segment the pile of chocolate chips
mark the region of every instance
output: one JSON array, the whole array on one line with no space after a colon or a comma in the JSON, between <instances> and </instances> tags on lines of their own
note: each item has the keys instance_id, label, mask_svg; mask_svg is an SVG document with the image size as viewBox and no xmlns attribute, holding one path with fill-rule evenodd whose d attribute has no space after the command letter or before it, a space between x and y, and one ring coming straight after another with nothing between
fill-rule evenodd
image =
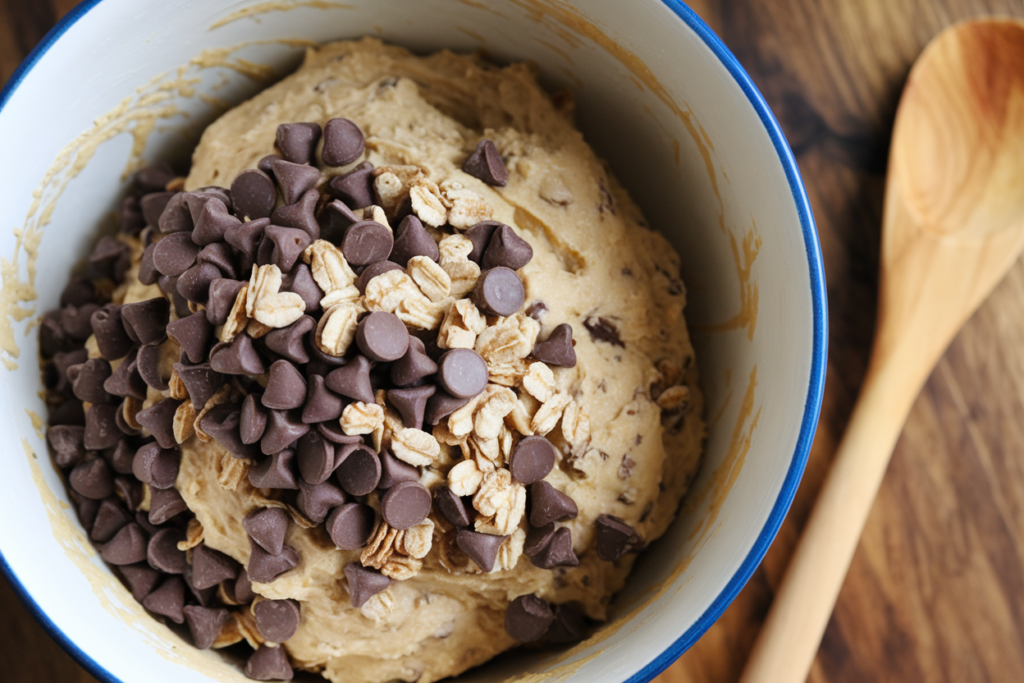
<instances>
[{"instance_id":1,"label":"pile of chocolate chips","mask_svg":"<svg viewBox=\"0 0 1024 683\"><path fill-rule=\"evenodd\" d=\"M325 531L340 549L359 549L368 542L377 516L364 497L377 494L383 519L394 529L409 529L426 519L433 506L456 528L457 547L488 572L505 537L473 532L467 503L444 485L433 494L420 483L420 470L340 429L339 416L351 401L373 404L380 389L408 429L437 424L487 387L487 362L472 349L438 349L435 334L411 333L394 313L371 312L360 319L352 349L344 358L328 355L314 342L323 294L300 255L318 238L336 244L357 273L360 291L374 276L403 267L414 255L438 259L437 243L407 206L398 210L396 232L355 212L374 203L372 166L367 162L317 188L321 172L312 165L321 136L324 165L349 165L363 155L363 132L347 119L332 119L322 129L315 123L284 124L277 131L278 151L236 177L230 188L210 187L184 193L168 167L141 170L121 209L122 233L139 238L144 249L137 277L144 284L156 284L166 295L123 305L108 302L132 262L129 242L104 236L90 255L88 276L73 279L61 294L61 309L43 317L40 335L50 417L49 441L56 463L65 470L81 520L100 551L146 608L178 624L186 621L198 648L217 644L231 607L253 603L250 581L269 582L300 563L299 552L283 543L290 516L278 507L258 510L244 520L252 551L248 567L187 537L191 513L174 487L180 460L174 418L186 397L201 416L197 426L235 457L250 459L249 482L286 501ZM578 565L567 527L555 530L555 522L576 517L576 503L542 479L555 464L556 448L538 435L520 440L509 461L513 477L529 487L531 528L524 551L537 567ZM488 315L509 316L523 306L524 288L516 272L530 260L533 250L507 226L486 220L463 233L475 244L470 256L483 270L471 298ZM214 328L225 323L250 270L271 263L284 274L282 290L301 296L306 313L294 323L255 338L242 331L228 342L217 342ZM534 596L522 596L508 609L507 630L518 641L568 642L584 636L582 613L575 604L551 608ZM261 600L252 609L258 631L270 644L286 641L299 625L299 606L290 600ZM598 556L611 562L642 545L634 530L617 517L598 518ZM284 649L255 644L245 674L259 680L292 678ZM490 185L504 185L508 175L492 142L483 140L462 168ZM353 605L359 607L392 580L355 562L344 568ZM575 365L570 325L560 325L531 355L556 367ZM182 349L173 374L185 392L177 394L160 370L160 351L168 336ZM101 357L89 359L83 343L93 334ZM167 396L141 409L150 389ZM254 378L266 374L265 388Z\"/></svg>"}]
</instances>

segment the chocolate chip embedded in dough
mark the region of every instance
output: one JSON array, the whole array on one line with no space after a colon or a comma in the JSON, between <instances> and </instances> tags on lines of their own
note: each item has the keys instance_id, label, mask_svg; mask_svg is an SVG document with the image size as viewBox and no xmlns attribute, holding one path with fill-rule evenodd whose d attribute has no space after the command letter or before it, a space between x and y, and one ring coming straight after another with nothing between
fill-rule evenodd
<instances>
[{"instance_id":1,"label":"chocolate chip embedded in dough","mask_svg":"<svg viewBox=\"0 0 1024 683\"><path fill-rule=\"evenodd\" d=\"M326 521L326 528L331 539L339 549L353 550L364 547L372 535L376 524L376 514L372 507L358 503L347 503L332 510Z\"/></svg>"},{"instance_id":2,"label":"chocolate chip embedded in dough","mask_svg":"<svg viewBox=\"0 0 1024 683\"><path fill-rule=\"evenodd\" d=\"M261 218L231 227L225 232L224 239L228 244L234 247L240 252L252 258L256 257L259 246L263 238L265 230L270 224L270 218Z\"/></svg>"},{"instance_id":3,"label":"chocolate chip embedded in dough","mask_svg":"<svg viewBox=\"0 0 1024 683\"><path fill-rule=\"evenodd\" d=\"M251 554L247 570L250 580L257 583L267 583L271 582L281 575L297 566L301 560L300 553L290 546L285 545L281 553L277 555L272 555L268 553L255 543L250 542Z\"/></svg>"},{"instance_id":4,"label":"chocolate chip embedded in dough","mask_svg":"<svg viewBox=\"0 0 1024 683\"><path fill-rule=\"evenodd\" d=\"M296 447L296 458L300 474L303 480L310 485L317 485L327 480L335 470L337 454L334 444L326 439L317 431L312 430L303 435Z\"/></svg>"},{"instance_id":5,"label":"chocolate chip embedded in dough","mask_svg":"<svg viewBox=\"0 0 1024 683\"><path fill-rule=\"evenodd\" d=\"M566 494L560 491L546 481L537 481L530 485L529 494L530 509L529 518L530 524L536 527L542 527L552 522L568 520L577 517L578 509L574 501Z\"/></svg>"},{"instance_id":6,"label":"chocolate chip embedded in dough","mask_svg":"<svg viewBox=\"0 0 1024 683\"><path fill-rule=\"evenodd\" d=\"M92 334L91 315L101 307L96 303L86 303L79 307L68 305L63 307L60 312L60 324L68 336L78 341L85 341Z\"/></svg>"},{"instance_id":7,"label":"chocolate chip embedded in dough","mask_svg":"<svg viewBox=\"0 0 1024 683\"><path fill-rule=\"evenodd\" d=\"M537 360L552 366L565 367L574 367L576 363L576 357L572 335L572 328L567 322L557 325L545 341L536 343L530 355Z\"/></svg>"},{"instance_id":8,"label":"chocolate chip embedded in dough","mask_svg":"<svg viewBox=\"0 0 1024 683\"><path fill-rule=\"evenodd\" d=\"M353 162L361 156L364 150L365 141L364 134L357 124L346 118L333 118L326 123L324 131L324 143L321 153L323 164L334 167L344 166Z\"/></svg>"},{"instance_id":9,"label":"chocolate chip embedded in dough","mask_svg":"<svg viewBox=\"0 0 1024 683\"><path fill-rule=\"evenodd\" d=\"M499 266L483 272L476 284L472 293L472 301L481 310L488 314L504 317L514 314L522 305L525 299L525 291L521 280L514 270Z\"/></svg>"},{"instance_id":10,"label":"chocolate chip embedded in dough","mask_svg":"<svg viewBox=\"0 0 1024 683\"><path fill-rule=\"evenodd\" d=\"M146 559L147 543L146 535L137 523L129 523L118 531L111 540L100 549L100 556L107 562L114 565L126 565L141 562Z\"/></svg>"},{"instance_id":11,"label":"chocolate chip embedded in dough","mask_svg":"<svg viewBox=\"0 0 1024 683\"><path fill-rule=\"evenodd\" d=\"M187 564L186 553L177 547L179 541L185 540L185 535L182 529L166 528L158 531L150 538L147 547L147 560L151 567L168 574L182 574Z\"/></svg>"},{"instance_id":12,"label":"chocolate chip embedded in dough","mask_svg":"<svg viewBox=\"0 0 1024 683\"><path fill-rule=\"evenodd\" d=\"M241 172L233 181L230 189L232 198L236 211L239 216L255 219L269 217L275 206L277 197L276 187L271 177L259 169L248 169Z\"/></svg>"},{"instance_id":13,"label":"chocolate chip embedded in dough","mask_svg":"<svg viewBox=\"0 0 1024 683\"><path fill-rule=\"evenodd\" d=\"M326 387L324 377L317 375L309 377L307 394L301 418L305 424L314 424L338 419L343 411L344 401Z\"/></svg>"},{"instance_id":14,"label":"chocolate chip embedded in dough","mask_svg":"<svg viewBox=\"0 0 1024 683\"><path fill-rule=\"evenodd\" d=\"M374 201L373 192L373 166L368 162L362 162L347 174L332 178L328 184L328 190L333 197L342 201L353 209L360 209L372 205Z\"/></svg>"},{"instance_id":15,"label":"chocolate chip embedded in dough","mask_svg":"<svg viewBox=\"0 0 1024 683\"><path fill-rule=\"evenodd\" d=\"M233 456L237 458L254 458L260 450L254 445L246 444L242 442L240 434L240 410L238 404L222 404L211 408L200 421L200 428L212 437Z\"/></svg>"},{"instance_id":16,"label":"chocolate chip embedded in dough","mask_svg":"<svg viewBox=\"0 0 1024 683\"><path fill-rule=\"evenodd\" d=\"M481 268L486 270L499 266L503 266L515 271L528 264L533 255L532 247L524 240L508 225L500 225L494 232L489 241L480 263Z\"/></svg>"},{"instance_id":17,"label":"chocolate chip embedded in dough","mask_svg":"<svg viewBox=\"0 0 1024 683\"><path fill-rule=\"evenodd\" d=\"M501 545L509 537L487 534L473 531L463 528L456 532L456 545L481 568L486 572L492 571Z\"/></svg>"},{"instance_id":18,"label":"chocolate chip embedded in dough","mask_svg":"<svg viewBox=\"0 0 1024 683\"><path fill-rule=\"evenodd\" d=\"M421 221L413 213L402 219L395 232L394 244L389 259L399 265L406 266L409 260L416 256L426 256L436 262L439 258L439 248L437 243L427 230L423 226Z\"/></svg>"},{"instance_id":19,"label":"chocolate chip embedded in dough","mask_svg":"<svg viewBox=\"0 0 1024 683\"><path fill-rule=\"evenodd\" d=\"M281 123L277 128L275 144L281 155L286 161L298 164L308 164L313 162L315 150L322 133L321 126L314 122Z\"/></svg>"},{"instance_id":20,"label":"chocolate chip embedded in dough","mask_svg":"<svg viewBox=\"0 0 1024 683\"><path fill-rule=\"evenodd\" d=\"M324 293L313 278L309 266L304 263L297 263L290 273L282 280L282 290L298 294L305 304L305 314L320 312L321 308L320 301L324 297ZM295 361L304 363L308 362L308 355L307 360Z\"/></svg>"},{"instance_id":21,"label":"chocolate chip embedded in dough","mask_svg":"<svg viewBox=\"0 0 1024 683\"><path fill-rule=\"evenodd\" d=\"M595 521L597 554L600 559L612 562L616 561L626 553L637 551L642 544L642 540L633 527L620 518L602 513Z\"/></svg>"},{"instance_id":22,"label":"chocolate chip embedded in dough","mask_svg":"<svg viewBox=\"0 0 1024 683\"><path fill-rule=\"evenodd\" d=\"M246 677L253 680L264 681L292 680L294 674L284 647L272 647L268 645L262 645L249 656L243 670Z\"/></svg>"},{"instance_id":23,"label":"chocolate chip embedded in dough","mask_svg":"<svg viewBox=\"0 0 1024 683\"><path fill-rule=\"evenodd\" d=\"M159 391L166 391L169 387L168 382L161 377L160 368L160 345L155 344L141 346L137 352L136 361L136 368L140 377L147 386Z\"/></svg>"},{"instance_id":24,"label":"chocolate chip embedded in dough","mask_svg":"<svg viewBox=\"0 0 1024 683\"><path fill-rule=\"evenodd\" d=\"M285 204L289 205L298 202L302 196L316 185L320 178L319 170L311 166L297 164L282 160L272 160L270 164Z\"/></svg>"},{"instance_id":25,"label":"chocolate chip embedded in dough","mask_svg":"<svg viewBox=\"0 0 1024 683\"><path fill-rule=\"evenodd\" d=\"M121 305L108 304L93 313L90 320L100 354L104 358L111 361L124 357L134 344L127 332L121 318Z\"/></svg>"},{"instance_id":26,"label":"chocolate chip embedded in dough","mask_svg":"<svg viewBox=\"0 0 1024 683\"><path fill-rule=\"evenodd\" d=\"M146 564L140 564L123 565L119 569L122 578L135 600L141 603L153 590L161 578L161 574Z\"/></svg>"},{"instance_id":27,"label":"chocolate chip embedded in dough","mask_svg":"<svg viewBox=\"0 0 1024 683\"><path fill-rule=\"evenodd\" d=\"M282 552L286 533L288 528L289 517L285 509L273 507L259 508L245 516L242 521L242 526L253 541L272 555L277 555Z\"/></svg>"},{"instance_id":28,"label":"chocolate chip embedded in dough","mask_svg":"<svg viewBox=\"0 0 1024 683\"><path fill-rule=\"evenodd\" d=\"M531 558L539 553L546 548L554 534L555 528L553 522L540 527L534 527L532 526L528 529L523 549L523 553Z\"/></svg>"},{"instance_id":29,"label":"chocolate chip embedded in dough","mask_svg":"<svg viewBox=\"0 0 1024 683\"><path fill-rule=\"evenodd\" d=\"M225 323L239 292L247 283L238 280L219 278L211 282L208 291L208 298L206 306L206 315L209 322L213 325L221 325Z\"/></svg>"},{"instance_id":30,"label":"chocolate chip embedded in dough","mask_svg":"<svg viewBox=\"0 0 1024 683\"><path fill-rule=\"evenodd\" d=\"M47 439L54 452L54 459L59 467L64 468L78 464L85 456L87 452L84 445L84 427L71 425L54 425L47 428Z\"/></svg>"},{"instance_id":31,"label":"chocolate chip embedded in dough","mask_svg":"<svg viewBox=\"0 0 1024 683\"><path fill-rule=\"evenodd\" d=\"M269 455L285 449L298 440L310 430L310 426L301 422L301 416L295 411L269 410L267 427L260 441L260 449L264 454Z\"/></svg>"},{"instance_id":32,"label":"chocolate chip embedded in dough","mask_svg":"<svg viewBox=\"0 0 1024 683\"><path fill-rule=\"evenodd\" d=\"M178 624L184 623L185 583L180 577L171 576L145 598L142 604L149 611L165 617Z\"/></svg>"},{"instance_id":33,"label":"chocolate chip embedded in dough","mask_svg":"<svg viewBox=\"0 0 1024 683\"><path fill-rule=\"evenodd\" d=\"M372 360L383 362L390 362L402 358L406 353L409 347L409 335L406 326L395 314L382 311L376 311L370 313L359 322L355 335L355 340L359 348L365 356Z\"/></svg>"},{"instance_id":34,"label":"chocolate chip embedded in dough","mask_svg":"<svg viewBox=\"0 0 1024 683\"><path fill-rule=\"evenodd\" d=\"M177 490L173 488L167 489L151 489L151 503L147 521L154 525L159 525L188 510L188 506Z\"/></svg>"},{"instance_id":35,"label":"chocolate chip embedded in dough","mask_svg":"<svg viewBox=\"0 0 1024 683\"><path fill-rule=\"evenodd\" d=\"M205 607L197 605L188 605L183 608L183 614L191 635L194 647L202 650L209 649L216 640L224 626L231 617L229 611L224 608Z\"/></svg>"},{"instance_id":36,"label":"chocolate chip embedded in dough","mask_svg":"<svg viewBox=\"0 0 1024 683\"><path fill-rule=\"evenodd\" d=\"M418 482L408 481L396 484L387 491L381 500L381 512L386 522L392 527L399 530L409 529L425 520L430 511L432 502L430 492Z\"/></svg>"},{"instance_id":37,"label":"chocolate chip embedded in dough","mask_svg":"<svg viewBox=\"0 0 1024 683\"><path fill-rule=\"evenodd\" d=\"M591 316L584 320L584 326L590 334L593 341L600 341L624 348L625 345L620 336L619 331L614 321L607 318L595 316Z\"/></svg>"},{"instance_id":38,"label":"chocolate chip embedded in dough","mask_svg":"<svg viewBox=\"0 0 1024 683\"><path fill-rule=\"evenodd\" d=\"M268 242L274 246L271 253L271 262L283 272L289 272L312 241L309 235L301 229L270 225L265 230L264 242Z\"/></svg>"},{"instance_id":39,"label":"chocolate chip embedded in dough","mask_svg":"<svg viewBox=\"0 0 1024 683\"><path fill-rule=\"evenodd\" d=\"M283 206L275 210L270 217L273 225L302 230L313 241L321 238L321 230L315 215L315 211L320 198L319 190L313 189L304 193L296 203Z\"/></svg>"},{"instance_id":40,"label":"chocolate chip embedded in dough","mask_svg":"<svg viewBox=\"0 0 1024 683\"><path fill-rule=\"evenodd\" d=\"M425 411L428 400L437 390L435 386L427 384L419 387L391 389L387 391L387 401L402 415L403 425L407 428L422 429Z\"/></svg>"},{"instance_id":41,"label":"chocolate chip embedded in dough","mask_svg":"<svg viewBox=\"0 0 1024 683\"><path fill-rule=\"evenodd\" d=\"M294 364L286 360L277 360L270 366L267 384L262 397L262 404L268 408L278 410L288 410L301 407L304 403L307 389L307 384L305 379Z\"/></svg>"},{"instance_id":42,"label":"chocolate chip embedded in dough","mask_svg":"<svg viewBox=\"0 0 1024 683\"><path fill-rule=\"evenodd\" d=\"M223 581L233 579L237 577L239 566L237 562L223 553L208 547L205 543L201 543L192 550L192 583L196 588L201 590L215 586Z\"/></svg>"},{"instance_id":43,"label":"chocolate chip embedded in dough","mask_svg":"<svg viewBox=\"0 0 1024 683\"><path fill-rule=\"evenodd\" d=\"M529 436L519 441L511 452L509 467L513 477L522 484L529 485L541 480L552 470L558 455L557 449L544 436Z\"/></svg>"},{"instance_id":44,"label":"chocolate chip embedded in dough","mask_svg":"<svg viewBox=\"0 0 1024 683\"><path fill-rule=\"evenodd\" d=\"M345 232L340 248L348 262L356 266L364 266L387 259L391 252L394 243L392 232L385 226L373 220L362 220L350 226Z\"/></svg>"},{"instance_id":45,"label":"chocolate chip embedded in dough","mask_svg":"<svg viewBox=\"0 0 1024 683\"><path fill-rule=\"evenodd\" d=\"M336 393L349 398L369 404L376 402L369 374L370 370L370 361L362 355L357 355L352 358L344 365L331 371L325 378L326 386Z\"/></svg>"},{"instance_id":46,"label":"chocolate chip embedded in dough","mask_svg":"<svg viewBox=\"0 0 1024 683\"><path fill-rule=\"evenodd\" d=\"M126 243L109 236L105 236L100 238L89 257L90 268L100 277L109 278L119 283L123 278L125 273L130 265L130 249Z\"/></svg>"},{"instance_id":47,"label":"chocolate chip embedded in dough","mask_svg":"<svg viewBox=\"0 0 1024 683\"><path fill-rule=\"evenodd\" d=\"M112 402L113 398L104 388L104 383L112 374L110 362L102 358L93 358L83 363L72 366L67 370L67 376L71 383L74 396L83 402L96 403L105 403Z\"/></svg>"},{"instance_id":48,"label":"chocolate chip embedded in dough","mask_svg":"<svg viewBox=\"0 0 1024 683\"><path fill-rule=\"evenodd\" d=\"M215 345L209 355L211 369L221 374L255 376L262 375L266 370L264 363L256 349L251 337L244 333L239 333L229 342L222 342Z\"/></svg>"},{"instance_id":49,"label":"chocolate chip embedded in dough","mask_svg":"<svg viewBox=\"0 0 1024 683\"><path fill-rule=\"evenodd\" d=\"M562 644L580 642L587 634L587 624L586 617L580 604L575 601L553 605L552 607L555 618L544 637L546 643Z\"/></svg>"},{"instance_id":50,"label":"chocolate chip embedded in dough","mask_svg":"<svg viewBox=\"0 0 1024 683\"><path fill-rule=\"evenodd\" d=\"M535 566L546 569L551 569L561 566L578 566L579 561L572 547L571 531L566 527L561 527L554 532L549 540L539 551L530 557L531 561Z\"/></svg>"},{"instance_id":51,"label":"chocolate chip embedded in dough","mask_svg":"<svg viewBox=\"0 0 1024 683\"><path fill-rule=\"evenodd\" d=\"M396 458L387 446L383 446L379 456L381 467L381 476L377 488L383 491L391 488L399 483L406 481L419 481L420 473L417 468Z\"/></svg>"},{"instance_id":52,"label":"chocolate chip embedded in dough","mask_svg":"<svg viewBox=\"0 0 1024 683\"><path fill-rule=\"evenodd\" d=\"M133 521L133 516L115 499L110 498L100 501L89 535L90 539L98 543L104 543L109 541L125 526Z\"/></svg>"},{"instance_id":53,"label":"chocolate chip embedded in dough","mask_svg":"<svg viewBox=\"0 0 1024 683\"><path fill-rule=\"evenodd\" d=\"M311 521L315 524L320 524L325 520L331 510L350 501L341 488L331 481L325 481L315 485L309 484L300 477L298 481L299 492L296 498L296 507Z\"/></svg>"},{"instance_id":54,"label":"chocolate chip embedded in dough","mask_svg":"<svg viewBox=\"0 0 1024 683\"><path fill-rule=\"evenodd\" d=\"M373 278L390 271L395 270L402 270L404 273L404 269L396 263L390 260L382 260L369 265L360 273L355 282L360 293L364 294L368 284Z\"/></svg>"},{"instance_id":55,"label":"chocolate chip embedded in dough","mask_svg":"<svg viewBox=\"0 0 1024 683\"><path fill-rule=\"evenodd\" d=\"M155 489L168 489L174 486L180 467L180 451L176 448L162 448L159 444L151 442L142 446L136 451L132 463L132 472L137 479Z\"/></svg>"},{"instance_id":56,"label":"chocolate chip embedded in dough","mask_svg":"<svg viewBox=\"0 0 1024 683\"><path fill-rule=\"evenodd\" d=\"M444 485L439 487L435 492L435 501L439 510L448 522L449 521L454 527L461 528L468 527L472 522L465 505L461 498L456 494L447 486Z\"/></svg>"},{"instance_id":57,"label":"chocolate chip embedded in dough","mask_svg":"<svg viewBox=\"0 0 1024 683\"><path fill-rule=\"evenodd\" d=\"M283 643L293 636L298 627L300 620L300 610L299 603L294 600L285 599L281 600L262 600L253 606L252 610L256 625L259 631L269 642Z\"/></svg>"},{"instance_id":58,"label":"chocolate chip embedded in dough","mask_svg":"<svg viewBox=\"0 0 1024 683\"><path fill-rule=\"evenodd\" d=\"M510 603L505 616L505 630L514 639L522 643L534 642L543 637L550 627L554 620L554 615L548 602L534 595L530 594L518 597Z\"/></svg>"},{"instance_id":59,"label":"chocolate chip embedded in dough","mask_svg":"<svg viewBox=\"0 0 1024 683\"><path fill-rule=\"evenodd\" d=\"M193 242L190 232L177 232L166 236L154 245L152 255L153 265L158 272L165 275L174 276L181 275L193 265L202 247Z\"/></svg>"},{"instance_id":60,"label":"chocolate chip embedded in dough","mask_svg":"<svg viewBox=\"0 0 1024 683\"><path fill-rule=\"evenodd\" d=\"M187 270L179 277L176 286L177 292L188 301L205 305L208 298L209 287L214 280L223 278L220 269L208 262L198 263Z\"/></svg>"},{"instance_id":61,"label":"chocolate chip embedded in dough","mask_svg":"<svg viewBox=\"0 0 1024 683\"><path fill-rule=\"evenodd\" d=\"M477 395L485 389L488 381L488 370L486 361L475 350L458 348L447 351L439 360L437 376L439 385L449 394L458 398L468 399Z\"/></svg>"},{"instance_id":62,"label":"chocolate chip embedded in dough","mask_svg":"<svg viewBox=\"0 0 1024 683\"><path fill-rule=\"evenodd\" d=\"M352 606L357 609L362 607L370 598L388 588L391 583L391 579L371 569L366 568L358 563L350 563L344 567L344 572L348 581L348 588Z\"/></svg>"},{"instance_id":63,"label":"chocolate chip embedded in dough","mask_svg":"<svg viewBox=\"0 0 1024 683\"><path fill-rule=\"evenodd\" d=\"M237 276L235 265L235 255L231 247L226 243L222 241L218 241L204 246L197 256L197 262L204 263L209 263L217 267L224 277L235 279Z\"/></svg>"},{"instance_id":64,"label":"chocolate chip embedded in dough","mask_svg":"<svg viewBox=\"0 0 1024 683\"><path fill-rule=\"evenodd\" d=\"M494 143L488 139L484 139L479 142L474 150L463 164L462 170L468 174L477 178L489 185L503 187L508 183L508 173Z\"/></svg>"},{"instance_id":65,"label":"chocolate chip embedded in dough","mask_svg":"<svg viewBox=\"0 0 1024 683\"><path fill-rule=\"evenodd\" d=\"M381 476L381 465L378 456L369 447L357 446L346 452L344 458L337 458L334 473L339 483L345 492L354 496L363 496L368 494L376 488Z\"/></svg>"},{"instance_id":66,"label":"chocolate chip embedded in dough","mask_svg":"<svg viewBox=\"0 0 1024 683\"><path fill-rule=\"evenodd\" d=\"M117 406L106 404L94 404L85 413L85 426L83 442L87 450L100 450L115 446L122 435L116 421Z\"/></svg>"},{"instance_id":67,"label":"chocolate chip embedded in dough","mask_svg":"<svg viewBox=\"0 0 1024 683\"><path fill-rule=\"evenodd\" d=\"M251 485L257 488L294 490L299 488L295 473L294 462L294 449L286 449L265 458L257 464L251 467L248 472L248 479Z\"/></svg>"},{"instance_id":68,"label":"chocolate chip embedded in dough","mask_svg":"<svg viewBox=\"0 0 1024 683\"><path fill-rule=\"evenodd\" d=\"M266 428L268 417L268 411L262 406L260 394L248 394L243 401L240 416L240 436L242 443L248 445L257 443L263 435Z\"/></svg>"},{"instance_id":69,"label":"chocolate chip embedded in dough","mask_svg":"<svg viewBox=\"0 0 1024 683\"><path fill-rule=\"evenodd\" d=\"M431 426L436 426L443 418L447 417L468 403L469 399L456 397L444 391L438 390L428 399L424 415L424 422Z\"/></svg>"}]
</instances>

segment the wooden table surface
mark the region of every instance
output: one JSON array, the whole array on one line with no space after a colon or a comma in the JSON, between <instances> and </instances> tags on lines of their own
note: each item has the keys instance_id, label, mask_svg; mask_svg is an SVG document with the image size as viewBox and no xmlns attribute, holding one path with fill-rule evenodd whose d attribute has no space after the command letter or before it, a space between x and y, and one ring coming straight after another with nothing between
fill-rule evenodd
<instances>
[{"instance_id":1,"label":"wooden table surface","mask_svg":"<svg viewBox=\"0 0 1024 683\"><path fill-rule=\"evenodd\" d=\"M1024 347L1024 264L1019 263L953 343L914 406L875 505L809 680L815 683L1024 681ZM740 59L778 117L800 164L822 241L829 290L830 352L822 417L805 477L789 516L764 562L735 602L701 640L660 678L659 683L731 683L736 681L850 413L865 370L873 328L883 190L890 132L900 91L912 62L930 38L956 20L988 14L1024 15L1024 0L696 0L695 8ZM53 642L0 579L0 678L4 681L95 681ZM0 82L4 82L51 25L75 4L74 0L0 0Z\"/></svg>"}]
</instances>

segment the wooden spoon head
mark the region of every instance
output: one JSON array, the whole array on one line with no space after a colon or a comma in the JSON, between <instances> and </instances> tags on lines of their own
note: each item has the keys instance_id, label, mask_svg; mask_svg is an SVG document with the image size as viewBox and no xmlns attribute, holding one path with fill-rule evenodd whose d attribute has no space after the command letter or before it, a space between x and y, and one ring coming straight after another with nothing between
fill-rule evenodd
<instances>
[{"instance_id":1,"label":"wooden spoon head","mask_svg":"<svg viewBox=\"0 0 1024 683\"><path fill-rule=\"evenodd\" d=\"M930 43L911 71L899 108L894 130L890 172L896 175L905 208L921 230L949 237L976 239L1012 227L1024 228L1024 22L1009 20L983 20L961 23L943 32Z\"/></svg>"}]
</instances>

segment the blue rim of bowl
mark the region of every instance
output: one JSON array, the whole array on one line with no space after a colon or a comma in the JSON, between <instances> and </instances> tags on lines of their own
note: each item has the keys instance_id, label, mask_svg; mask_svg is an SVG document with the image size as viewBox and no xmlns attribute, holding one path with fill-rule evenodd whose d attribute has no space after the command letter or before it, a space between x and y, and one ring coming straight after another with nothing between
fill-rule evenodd
<instances>
[{"instance_id":1,"label":"blue rim of bowl","mask_svg":"<svg viewBox=\"0 0 1024 683\"><path fill-rule=\"evenodd\" d=\"M792 502L806 465L819 416L824 387L827 346L827 305L823 264L815 223L796 160L777 121L746 71L721 40L694 11L678 0L660 0L703 40L737 83L760 118L784 168L799 218L807 256L811 291L813 323L812 354L808 392L799 434L791 462L777 499L753 547L725 587L695 623L663 652L628 679L625 683L646 683L662 672L699 639L721 615L751 577L773 541ZM18 596L51 637L93 676L105 683L122 683L69 639L37 604L0 552L0 568ZM27 74L65 32L102 0L85 0L74 8L51 29L14 72L0 93L1 111Z\"/></svg>"}]
</instances>

